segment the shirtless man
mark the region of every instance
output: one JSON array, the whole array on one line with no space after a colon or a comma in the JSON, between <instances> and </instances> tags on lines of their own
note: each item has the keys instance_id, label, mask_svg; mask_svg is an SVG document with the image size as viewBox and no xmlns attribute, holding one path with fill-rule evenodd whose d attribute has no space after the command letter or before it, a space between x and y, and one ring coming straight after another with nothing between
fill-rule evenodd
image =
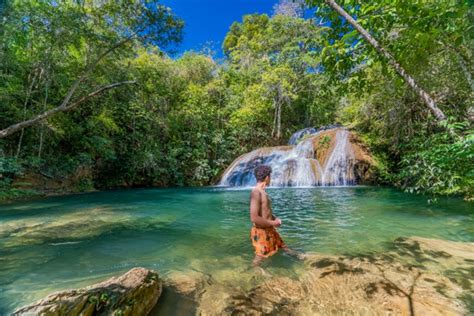
<instances>
[{"instance_id":1,"label":"shirtless man","mask_svg":"<svg viewBox=\"0 0 474 316\"><path fill-rule=\"evenodd\" d=\"M278 252L279 249L282 249L289 254L297 257L303 259L302 255L288 248L285 244L274 227L279 227L282 223L280 219L272 215L271 202L265 190L270 183L271 167L264 165L260 165L255 168L254 172L257 182L251 193L250 204L250 217L253 224L250 236L256 255L253 261L253 266L258 266L265 258L269 257Z\"/></svg>"}]
</instances>

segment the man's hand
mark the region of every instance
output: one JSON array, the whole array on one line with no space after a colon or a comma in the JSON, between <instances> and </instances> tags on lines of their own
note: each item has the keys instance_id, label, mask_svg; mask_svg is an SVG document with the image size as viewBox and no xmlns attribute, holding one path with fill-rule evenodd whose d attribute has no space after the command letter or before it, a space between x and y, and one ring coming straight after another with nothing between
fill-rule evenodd
<instances>
[{"instance_id":1,"label":"man's hand","mask_svg":"<svg viewBox=\"0 0 474 316\"><path fill-rule=\"evenodd\" d=\"M274 218L276 219L272 222L274 222L274 226L277 227L279 227L282 223L281 219L279 218Z\"/></svg>"}]
</instances>

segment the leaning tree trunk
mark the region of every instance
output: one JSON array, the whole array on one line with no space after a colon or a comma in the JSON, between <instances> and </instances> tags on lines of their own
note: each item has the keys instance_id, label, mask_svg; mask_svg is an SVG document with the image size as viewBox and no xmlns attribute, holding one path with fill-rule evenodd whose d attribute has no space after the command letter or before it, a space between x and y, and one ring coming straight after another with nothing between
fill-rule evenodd
<instances>
[{"instance_id":1,"label":"leaning tree trunk","mask_svg":"<svg viewBox=\"0 0 474 316\"><path fill-rule=\"evenodd\" d=\"M330 6L340 15L350 23L372 46L381 54L386 58L390 65L392 65L396 70L404 79L410 86L417 93L427 106L439 122L446 119L445 115L438 107L434 99L415 82L414 78L409 75L388 51L385 50L364 28L360 25L341 7L333 0L324 0Z\"/></svg>"},{"instance_id":2,"label":"leaning tree trunk","mask_svg":"<svg viewBox=\"0 0 474 316\"><path fill-rule=\"evenodd\" d=\"M102 87L95 91L88 94L70 105L70 100L81 83L87 79L91 73L103 58L111 53L119 47L130 41L134 38L135 34L131 34L131 35L109 48L99 55L98 58L88 65L81 75L76 79L67 92L63 100L59 106L36 116L34 118L18 123L12 125L0 131L0 139L8 136L18 131L42 121L59 112L67 111L75 107L87 99L97 95L105 91L116 87L125 84L135 83L135 81L127 81L110 84Z\"/></svg>"},{"instance_id":3,"label":"leaning tree trunk","mask_svg":"<svg viewBox=\"0 0 474 316\"><path fill-rule=\"evenodd\" d=\"M133 81L125 81L104 86L72 103L63 103L62 105L44 112L30 119L10 126L0 131L0 138L3 138L17 131L35 124L44 120L59 112L64 112L69 111L88 99L100 94L104 91L109 90L122 85L127 84L133 84L137 82Z\"/></svg>"}]
</instances>

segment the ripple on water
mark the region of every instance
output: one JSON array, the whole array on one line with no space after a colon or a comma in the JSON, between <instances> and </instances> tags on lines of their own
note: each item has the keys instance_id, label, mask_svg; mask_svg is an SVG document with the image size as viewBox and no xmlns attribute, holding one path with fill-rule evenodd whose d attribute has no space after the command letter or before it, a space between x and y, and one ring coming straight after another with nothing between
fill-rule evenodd
<instances>
[{"instance_id":1,"label":"ripple on water","mask_svg":"<svg viewBox=\"0 0 474 316\"><path fill-rule=\"evenodd\" d=\"M227 190L222 188L196 189L131 190L94 193L11 204L0 207L0 285L0 314L6 314L16 307L39 298L55 290L84 286L100 279L123 272L134 266L153 268L165 275L177 269L200 271L227 282L242 282L242 287L249 286L252 275L250 268L253 252L249 237L250 226L248 204L250 192L248 188ZM297 250L332 254L357 253L384 251L393 240L401 236L418 236L463 241L474 241L474 214L472 204L456 199L441 200L436 204L428 204L426 199L387 188L358 187L328 188L303 188L268 189L275 215L282 218L283 223L279 231L287 245ZM301 266L289 256L279 253L264 264L272 274L296 277Z\"/></svg>"}]
</instances>

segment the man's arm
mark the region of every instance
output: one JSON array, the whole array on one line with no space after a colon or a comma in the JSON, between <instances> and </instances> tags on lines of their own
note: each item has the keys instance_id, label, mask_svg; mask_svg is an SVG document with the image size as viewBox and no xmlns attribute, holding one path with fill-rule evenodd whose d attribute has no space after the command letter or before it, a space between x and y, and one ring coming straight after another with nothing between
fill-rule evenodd
<instances>
[{"instance_id":1,"label":"man's arm","mask_svg":"<svg viewBox=\"0 0 474 316\"><path fill-rule=\"evenodd\" d=\"M276 225L275 221L266 219L259 215L259 209L261 206L261 193L256 190L252 190L251 194L250 209L250 213L251 221L257 225L257 226L264 227L271 227Z\"/></svg>"}]
</instances>

